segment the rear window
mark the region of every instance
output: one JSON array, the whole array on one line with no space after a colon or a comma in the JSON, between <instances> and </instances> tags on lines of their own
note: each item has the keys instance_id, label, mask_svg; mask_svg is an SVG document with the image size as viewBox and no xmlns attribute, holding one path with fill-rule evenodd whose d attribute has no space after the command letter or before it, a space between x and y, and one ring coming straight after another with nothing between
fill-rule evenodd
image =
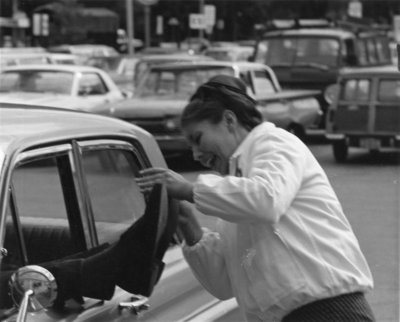
<instances>
[{"instance_id":1,"label":"rear window","mask_svg":"<svg viewBox=\"0 0 400 322\"><path fill-rule=\"evenodd\" d=\"M204 68L185 70L155 69L146 74L138 86L135 90L135 97L147 97L151 96L156 97L163 97L163 99L188 99L196 91L199 86L209 80L211 77L222 74L234 76L234 70L229 67L212 67L208 68Z\"/></svg>"},{"instance_id":2,"label":"rear window","mask_svg":"<svg viewBox=\"0 0 400 322\"><path fill-rule=\"evenodd\" d=\"M400 104L400 80L392 79L388 79L386 80L382 80L379 82L378 93L378 100L382 102L399 102Z\"/></svg>"},{"instance_id":3,"label":"rear window","mask_svg":"<svg viewBox=\"0 0 400 322\"><path fill-rule=\"evenodd\" d=\"M341 98L344 100L349 101L357 101L364 102L369 100L370 91L371 85L371 83L369 79L352 79L345 81L343 85L343 89Z\"/></svg>"},{"instance_id":4,"label":"rear window","mask_svg":"<svg viewBox=\"0 0 400 322\"><path fill-rule=\"evenodd\" d=\"M16 71L5 72L0 75L0 92L17 91L39 93L54 93L71 95L72 91L72 86L74 77L73 73L56 71L26 70Z\"/></svg>"},{"instance_id":5,"label":"rear window","mask_svg":"<svg viewBox=\"0 0 400 322\"><path fill-rule=\"evenodd\" d=\"M265 54L258 52L256 59L256 61L265 63L272 66L278 66L283 65L292 66L308 64L318 64L326 66L337 66L340 53L340 45L338 40L333 38L299 37L284 37L277 39L270 39L263 42L266 57L263 62L261 56Z\"/></svg>"},{"instance_id":6,"label":"rear window","mask_svg":"<svg viewBox=\"0 0 400 322\"><path fill-rule=\"evenodd\" d=\"M360 65L373 65L387 63L391 63L391 57L389 43L387 39L383 37L368 37L370 38L357 39L357 55Z\"/></svg>"}]
</instances>

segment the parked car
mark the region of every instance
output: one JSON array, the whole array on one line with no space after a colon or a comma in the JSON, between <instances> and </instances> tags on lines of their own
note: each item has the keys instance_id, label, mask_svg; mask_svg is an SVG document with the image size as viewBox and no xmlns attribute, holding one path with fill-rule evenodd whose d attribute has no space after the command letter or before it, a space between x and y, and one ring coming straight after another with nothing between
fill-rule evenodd
<instances>
[{"instance_id":1,"label":"parked car","mask_svg":"<svg viewBox=\"0 0 400 322\"><path fill-rule=\"evenodd\" d=\"M390 149L396 149L400 151L400 72L393 66L348 69L342 72L337 85L333 85L330 90L332 101L328 111L326 137L332 142L334 158L339 162L345 162L349 153L349 148L359 148L371 151L378 151Z\"/></svg>"},{"instance_id":2,"label":"parked car","mask_svg":"<svg viewBox=\"0 0 400 322\"><path fill-rule=\"evenodd\" d=\"M118 88L107 73L102 70L97 68L75 65L24 65L5 68L0 74L0 101L4 102L25 103L45 105L90 111L92 108L105 103L112 103L125 99L126 95Z\"/></svg>"},{"instance_id":3,"label":"parked car","mask_svg":"<svg viewBox=\"0 0 400 322\"><path fill-rule=\"evenodd\" d=\"M327 22L322 27L319 19L317 22L299 19L297 23L286 21L284 28L265 32L256 46L254 61L266 64L272 68L283 88L298 89L315 89L320 91L318 98L325 114L329 104L324 95L325 89L330 85L336 83L341 69L347 67L380 66L391 64L391 57L389 44L390 40L386 32L373 27L349 22L344 22L335 26ZM325 128L325 116L320 125L321 130ZM319 27L314 27L313 23L318 23Z\"/></svg>"},{"instance_id":4,"label":"parked car","mask_svg":"<svg viewBox=\"0 0 400 322\"><path fill-rule=\"evenodd\" d=\"M211 57L217 60L228 61L248 61L253 55L254 51L254 47L248 46L243 46L236 45L232 46L226 46L214 47L212 46L204 50L203 55Z\"/></svg>"},{"instance_id":5,"label":"parked car","mask_svg":"<svg viewBox=\"0 0 400 322\"><path fill-rule=\"evenodd\" d=\"M235 300L222 302L207 293L196 280L176 243L180 238L176 235L163 259L166 264L160 280L149 298L136 294L130 294L117 286L110 301L84 297L80 302L73 299L67 301L63 307L53 306L52 301L62 280L57 280L40 264L50 261L60 260L81 251L89 250L106 242L114 243L125 229L143 215L147 200L134 181L140 170L149 167L166 167L165 161L154 138L147 132L137 126L115 119L94 114L56 108L0 103L1 126L0 137L0 278L8 277L9 273L18 272L10 281L11 295L16 302L14 307L4 288L8 282L0 279L0 321L39 321L204 321L223 320L224 314L233 314L237 308ZM165 211L164 216L168 216L177 209L174 201L160 196L158 209ZM18 294L26 297L22 306L18 299ZM28 289L33 289L33 294L29 294Z\"/></svg>"},{"instance_id":6,"label":"parked car","mask_svg":"<svg viewBox=\"0 0 400 322\"><path fill-rule=\"evenodd\" d=\"M134 88L134 82L135 66L143 56L141 54L125 55L123 54L118 56L106 56L90 57L85 61L85 65L99 68L107 72L110 77L121 90L133 92Z\"/></svg>"},{"instance_id":7,"label":"parked car","mask_svg":"<svg viewBox=\"0 0 400 322\"><path fill-rule=\"evenodd\" d=\"M146 54L142 56L135 66L134 77L134 87L136 87L141 80L143 76L149 69L151 67L159 64L171 62L199 61L207 60L209 61L214 59L210 57L202 55L193 54L186 52L182 53L166 54L156 54L150 55Z\"/></svg>"},{"instance_id":8,"label":"parked car","mask_svg":"<svg viewBox=\"0 0 400 322\"><path fill-rule=\"evenodd\" d=\"M73 54L79 57L79 64L83 64L89 57L104 57L119 56L120 54L116 49L110 46L98 44L80 44L70 45L66 44L64 45L52 46L47 48L48 51L54 53L60 53Z\"/></svg>"},{"instance_id":9,"label":"parked car","mask_svg":"<svg viewBox=\"0 0 400 322\"><path fill-rule=\"evenodd\" d=\"M247 85L249 95L253 96L258 102L260 110L266 119L290 131L304 139L306 129L318 123L321 111L318 102L315 98L316 91L282 91L273 71L267 65L247 62L199 61L195 62L168 63L151 67L149 72L144 75L135 91L133 97L122 102L114 104L110 104L97 108L95 112L116 117L138 125L152 133L155 137L165 155L183 154L190 151L181 133L179 125L179 119L183 109L190 97L200 85L213 76L220 74L231 75L242 79Z\"/></svg>"},{"instance_id":10,"label":"parked car","mask_svg":"<svg viewBox=\"0 0 400 322\"><path fill-rule=\"evenodd\" d=\"M33 64L78 64L78 56L71 54L62 54L36 51L29 52L25 51L0 51L0 71L9 66Z\"/></svg>"}]
</instances>

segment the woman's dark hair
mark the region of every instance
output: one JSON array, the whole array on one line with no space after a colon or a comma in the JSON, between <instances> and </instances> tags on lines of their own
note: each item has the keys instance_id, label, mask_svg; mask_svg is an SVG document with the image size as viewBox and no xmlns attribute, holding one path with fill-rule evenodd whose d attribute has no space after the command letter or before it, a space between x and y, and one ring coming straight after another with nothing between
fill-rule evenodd
<instances>
[{"instance_id":1,"label":"woman's dark hair","mask_svg":"<svg viewBox=\"0 0 400 322\"><path fill-rule=\"evenodd\" d=\"M226 75L217 75L199 87L186 106L181 117L181 126L184 127L192 122L208 121L215 124L221 121L225 110L230 110L235 114L240 124L244 126L248 131L252 129L263 121L262 115L256 108L256 101L246 93L246 85L239 79L235 77Z\"/></svg>"}]
</instances>

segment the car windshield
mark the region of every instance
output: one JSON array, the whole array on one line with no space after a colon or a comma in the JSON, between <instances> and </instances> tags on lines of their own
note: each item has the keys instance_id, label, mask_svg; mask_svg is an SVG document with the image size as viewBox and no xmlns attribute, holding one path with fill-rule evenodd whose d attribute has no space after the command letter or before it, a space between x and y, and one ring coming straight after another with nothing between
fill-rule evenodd
<instances>
[{"instance_id":1,"label":"car windshield","mask_svg":"<svg viewBox=\"0 0 400 322\"><path fill-rule=\"evenodd\" d=\"M187 70L175 69L156 69L149 72L145 75L135 91L135 96L140 97L161 96L164 100L165 98L172 99L188 99L195 91L199 86L215 75L224 74L233 76L234 72L232 68L228 67L213 67L211 68L203 68Z\"/></svg>"},{"instance_id":2,"label":"car windshield","mask_svg":"<svg viewBox=\"0 0 400 322\"><path fill-rule=\"evenodd\" d=\"M298 37L286 38L264 40L263 46L267 54L259 53L259 59L264 59L260 57L266 57L264 63L271 66L293 66L326 67L332 67L337 65L339 54L339 43L336 39L330 38L316 38L306 37L302 38Z\"/></svg>"},{"instance_id":3,"label":"car windshield","mask_svg":"<svg viewBox=\"0 0 400 322\"><path fill-rule=\"evenodd\" d=\"M13 92L17 91L20 92L43 93L68 94L72 95L73 73L68 72L56 71L30 70L24 70L22 71L10 71L0 74L0 92Z\"/></svg>"}]
</instances>

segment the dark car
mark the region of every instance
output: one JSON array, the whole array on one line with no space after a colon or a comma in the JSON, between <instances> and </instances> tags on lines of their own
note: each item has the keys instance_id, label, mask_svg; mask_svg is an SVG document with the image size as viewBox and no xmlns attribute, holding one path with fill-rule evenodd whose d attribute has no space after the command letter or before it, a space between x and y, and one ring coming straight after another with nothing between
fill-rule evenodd
<instances>
[{"instance_id":1,"label":"dark car","mask_svg":"<svg viewBox=\"0 0 400 322\"><path fill-rule=\"evenodd\" d=\"M255 49L255 61L267 64L274 70L283 88L300 89L317 89L321 93L318 97L324 113L329 105L324 95L325 89L330 85L336 83L341 69L348 67L379 66L392 64L389 44L390 40L385 32L370 26L349 23L336 25L328 23L323 27L313 27L313 24L307 24L307 20L301 20L296 24L282 29L268 31L263 34ZM319 127L325 128L324 117Z\"/></svg>"},{"instance_id":2,"label":"dark car","mask_svg":"<svg viewBox=\"0 0 400 322\"><path fill-rule=\"evenodd\" d=\"M66 288L73 278L55 279L43 265L50 262L62 263L65 258L70 259L82 252L89 252L106 243L114 243L127 228L141 219L150 202L146 196L140 192L135 180L141 169L149 167L166 167L165 161L154 138L146 131L129 123L103 116L69 110L0 103L0 321L7 321L78 321L213 321L233 312L237 307L235 300L221 302L206 292L196 280L186 262L177 243L180 239L176 235L162 260L165 264L161 278L149 298L140 294L132 294L117 286L111 298L106 301L91 297L71 298L62 307L51 304L54 297L62 286ZM176 204L164 194L152 200L159 211L160 220L155 229L168 226L161 223L177 210ZM136 257L135 265L143 265L143 255ZM13 273L9 281L11 294L7 294L8 273ZM143 249L143 253L152 253L154 249ZM146 230L146 238L153 232ZM161 239L153 247L158 247ZM16 302L14 307L11 298ZM149 275L152 270L148 267Z\"/></svg>"},{"instance_id":3,"label":"dark car","mask_svg":"<svg viewBox=\"0 0 400 322\"><path fill-rule=\"evenodd\" d=\"M391 149L400 150L400 73L394 65L393 66L379 67L354 68L343 71L339 77L338 85L334 85L331 90L333 101L328 110L326 136L332 142L334 156L337 162L343 162L348 158L349 148L366 150L376 152Z\"/></svg>"},{"instance_id":4,"label":"dark car","mask_svg":"<svg viewBox=\"0 0 400 322\"><path fill-rule=\"evenodd\" d=\"M180 130L179 119L184 107L199 86L213 76L221 74L230 75L242 79L247 86L248 94L257 100L259 109L265 119L274 123L278 126L284 128L304 139L308 129L313 127L318 123L321 113L319 104L315 97L317 91L297 90L282 90L271 68L265 65L251 62L233 62L212 60L192 62L167 63L151 67L149 72L145 73L132 98L127 99L115 104L107 104L96 108L93 112L113 116L140 126L154 135L161 149L165 156L190 153L190 149Z\"/></svg>"},{"instance_id":5,"label":"dark car","mask_svg":"<svg viewBox=\"0 0 400 322\"><path fill-rule=\"evenodd\" d=\"M165 63L178 62L183 62L202 61L207 60L205 61L215 60L212 58L204 55L196 54L192 54L188 52L181 52L177 53L155 54L143 54L138 61L135 66L134 73L134 88L138 85L144 75L146 71L148 71L150 67Z\"/></svg>"}]
</instances>

